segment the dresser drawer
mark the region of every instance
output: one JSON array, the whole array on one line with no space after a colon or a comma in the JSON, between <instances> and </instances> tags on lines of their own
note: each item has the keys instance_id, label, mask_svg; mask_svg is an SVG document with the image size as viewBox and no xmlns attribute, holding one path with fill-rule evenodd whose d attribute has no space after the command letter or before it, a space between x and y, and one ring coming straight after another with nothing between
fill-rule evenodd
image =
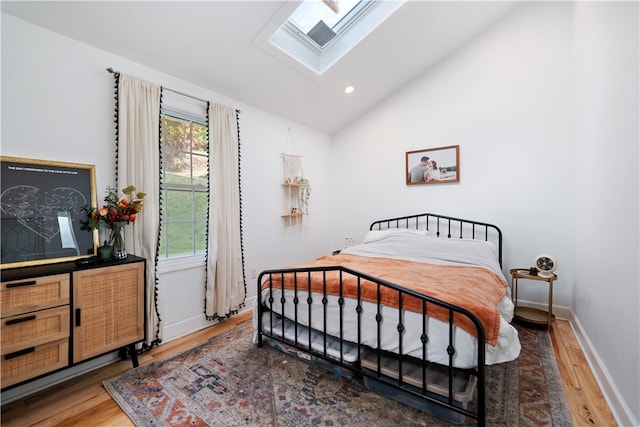
<instances>
[{"instance_id":1,"label":"dresser drawer","mask_svg":"<svg viewBox=\"0 0 640 427\"><path fill-rule=\"evenodd\" d=\"M2 282L0 290L1 314L2 318L63 305L69 304L70 286L70 278L69 274L58 274L60 275L43 276L30 279Z\"/></svg>"},{"instance_id":2,"label":"dresser drawer","mask_svg":"<svg viewBox=\"0 0 640 427\"><path fill-rule=\"evenodd\" d=\"M59 307L3 318L0 330L1 339L0 344L1 355L5 355L11 353L27 348L69 337L70 327L70 309L67 304L66 306Z\"/></svg>"},{"instance_id":3,"label":"dresser drawer","mask_svg":"<svg viewBox=\"0 0 640 427\"><path fill-rule=\"evenodd\" d=\"M61 340L21 350L20 352L10 353L2 356L1 367L2 382L0 387L4 388L55 370L61 368L68 366L69 340L66 339Z\"/></svg>"}]
</instances>

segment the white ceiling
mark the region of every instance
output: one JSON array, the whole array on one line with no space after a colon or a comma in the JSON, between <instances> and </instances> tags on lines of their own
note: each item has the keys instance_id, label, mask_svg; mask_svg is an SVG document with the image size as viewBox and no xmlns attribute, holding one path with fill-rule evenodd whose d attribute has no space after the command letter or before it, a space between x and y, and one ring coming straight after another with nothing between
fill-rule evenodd
<instances>
[{"instance_id":1,"label":"white ceiling","mask_svg":"<svg viewBox=\"0 0 640 427\"><path fill-rule=\"evenodd\" d=\"M201 86L243 103L330 134L335 133L418 76L509 12L519 2L503 1L408 1L341 60L320 77L273 48L269 48L266 40L296 7L299 2L287 1L3 1L0 6L3 12L104 50ZM345 95L342 90L349 84L357 88L353 94Z\"/></svg>"}]
</instances>

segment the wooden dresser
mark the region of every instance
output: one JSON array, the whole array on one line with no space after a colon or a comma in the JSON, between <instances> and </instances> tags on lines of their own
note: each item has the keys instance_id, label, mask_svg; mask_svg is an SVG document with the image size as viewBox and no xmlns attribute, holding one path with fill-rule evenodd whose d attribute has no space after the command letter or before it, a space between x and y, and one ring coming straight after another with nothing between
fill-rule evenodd
<instances>
[{"instance_id":1,"label":"wooden dresser","mask_svg":"<svg viewBox=\"0 0 640 427\"><path fill-rule=\"evenodd\" d=\"M137 362L133 345L145 339L145 259L130 255L124 260L103 261L92 265L79 266L72 262L9 269L1 271L2 282L0 290L1 318L0 330L1 388L5 389L118 349L129 347L135 367Z\"/></svg>"}]
</instances>

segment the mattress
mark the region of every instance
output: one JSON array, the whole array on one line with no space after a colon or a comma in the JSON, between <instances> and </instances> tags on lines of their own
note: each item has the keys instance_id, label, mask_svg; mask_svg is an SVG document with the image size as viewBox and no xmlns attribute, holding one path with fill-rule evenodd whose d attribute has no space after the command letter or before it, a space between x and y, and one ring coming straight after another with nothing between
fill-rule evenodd
<instances>
[{"instance_id":1,"label":"mattress","mask_svg":"<svg viewBox=\"0 0 640 427\"><path fill-rule=\"evenodd\" d=\"M274 299L273 310L297 321L299 325L322 331L352 343L359 342L364 345L395 353L400 353L422 359L424 350L428 361L448 365L449 323L445 321L430 317L423 318L421 313L383 306L380 312L383 320L377 323L378 308L375 303L363 302L361 316L356 315L357 300L345 298L343 306L338 305L338 296L327 296L327 304L322 304L322 294L311 294L313 304L302 303L294 304L294 298L305 299L290 290L271 289L263 292L259 302L267 304L269 297ZM504 294L496 304L499 315L497 338L495 345L485 344L485 364L500 363L516 359L520 352L520 345L516 328L509 324L513 316L513 307L508 286L498 262L495 247L489 242L474 240L436 238L425 233L406 230L386 230L377 232L369 232L363 243L349 247L342 253L362 256L400 259L442 265L474 266L489 270L499 276L504 283ZM473 368L477 362L477 339L475 335L455 326L452 333L454 349L453 366L461 368ZM273 320L267 311L262 319L267 329ZM425 347L422 342L423 320L429 340ZM400 341L397 326L400 321L405 327Z\"/></svg>"}]
</instances>

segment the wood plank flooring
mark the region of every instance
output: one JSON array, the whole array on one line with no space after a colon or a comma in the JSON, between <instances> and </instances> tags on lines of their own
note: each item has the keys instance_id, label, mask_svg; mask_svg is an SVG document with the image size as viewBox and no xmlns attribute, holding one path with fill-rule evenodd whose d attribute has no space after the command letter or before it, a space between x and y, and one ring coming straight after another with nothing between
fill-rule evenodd
<instances>
[{"instance_id":1,"label":"wood plank flooring","mask_svg":"<svg viewBox=\"0 0 640 427\"><path fill-rule=\"evenodd\" d=\"M19 400L3 405L1 423L3 427L50 426L80 427L97 426L133 426L133 424L103 388L102 381L114 377L131 369L131 361L121 361L93 371ZM551 327L551 337L566 393L575 426L595 426L608 427L617 425L599 389L569 325L566 321L556 320ZM171 356L194 346L251 319L251 312L246 312L216 325L161 345L138 357L141 366Z\"/></svg>"},{"instance_id":2,"label":"wood plank flooring","mask_svg":"<svg viewBox=\"0 0 640 427\"><path fill-rule=\"evenodd\" d=\"M552 343L568 403L571 411L574 425L579 427L588 426L618 426L607 404L592 373L585 357L568 322L557 319L551 326L550 333Z\"/></svg>"}]
</instances>

